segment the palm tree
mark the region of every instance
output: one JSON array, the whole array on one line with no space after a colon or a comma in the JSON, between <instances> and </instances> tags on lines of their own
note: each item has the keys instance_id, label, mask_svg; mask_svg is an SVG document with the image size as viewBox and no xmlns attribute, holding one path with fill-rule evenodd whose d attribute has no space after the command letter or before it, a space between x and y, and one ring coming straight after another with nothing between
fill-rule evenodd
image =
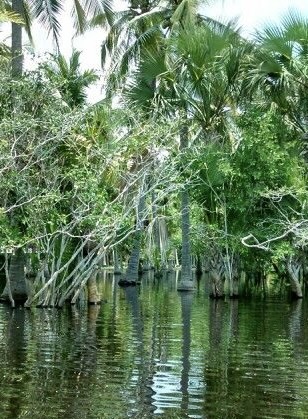
<instances>
[{"instance_id":1,"label":"palm tree","mask_svg":"<svg viewBox=\"0 0 308 419\"><path fill-rule=\"evenodd\" d=\"M58 43L61 27L59 20L59 16L63 10L63 2L56 0L12 0L11 5L12 11L21 16L31 41L31 25L32 19L37 19L48 32L52 34L55 41L57 51L59 51L59 43ZM72 0L72 14L75 20L75 25L77 32L81 33L87 28L87 20L103 13L106 17L106 21L111 21L112 11L112 0ZM22 74L23 68L22 43L22 24L13 22L12 25L12 52L13 56L12 65L12 75L19 78Z\"/></svg>"},{"instance_id":2,"label":"palm tree","mask_svg":"<svg viewBox=\"0 0 308 419\"><path fill-rule=\"evenodd\" d=\"M162 57L164 54L164 45L165 41L173 31L185 26L189 22L197 22L212 21L211 19L202 15L198 11L201 0L170 0L166 1L162 0L130 0L129 5L125 10L115 14L108 31L107 37L103 43L101 57L103 67L109 57L111 64L107 79L107 90L112 94L119 87L124 85L131 72L140 65L143 52L150 50L158 52ZM101 25L105 20L98 15L92 22L93 25ZM148 83L154 90L155 85L153 80ZM210 0L202 3L209 4Z\"/></svg>"},{"instance_id":3,"label":"palm tree","mask_svg":"<svg viewBox=\"0 0 308 419\"><path fill-rule=\"evenodd\" d=\"M138 107L142 106L148 109L152 106L157 106L160 112L164 112L180 121L180 151L184 159L189 146L190 126L195 120L202 130L202 135L208 142L213 133L226 132L226 122L241 97L241 90L239 83L242 69L241 64L243 55L249 47L240 37L233 24L222 25L212 21L202 25L191 24L189 20L185 27L174 31L170 38L165 43L165 58L164 62L158 52L156 57L152 50L143 53L142 60L131 80L127 95ZM182 278L178 286L178 290L188 290L193 288L190 257L189 185L184 183L181 193L182 239ZM150 94L144 94L147 81L154 77L156 82L154 102Z\"/></svg>"},{"instance_id":4,"label":"palm tree","mask_svg":"<svg viewBox=\"0 0 308 419\"><path fill-rule=\"evenodd\" d=\"M300 132L304 134L308 133L308 122L307 118L308 104L308 97L307 93L308 81L307 65L308 63L308 20L302 16L297 12L289 12L282 20L279 25L270 25L256 33L256 41L257 47L250 63L247 76L247 82L250 86L250 91L254 92L257 90L261 96L261 100L265 106L269 107L273 105L281 115L282 115Z\"/></svg>"},{"instance_id":5,"label":"palm tree","mask_svg":"<svg viewBox=\"0 0 308 419\"><path fill-rule=\"evenodd\" d=\"M130 101L134 101L138 95L142 97L143 107L149 117L152 108L150 103L156 93L156 77L165 70L166 51L165 42L169 35L175 30L199 18L197 11L198 1L194 0L171 1L165 2L154 0L144 0L140 2L131 1L128 9L117 15L102 48L102 63L104 64L107 55L111 56L111 70L108 78L107 89L112 92L120 85L124 86L128 76L133 76L130 68L139 69L138 86L133 86L130 82ZM182 271L183 279L191 275L189 229L189 204L188 195L183 192L182 203L184 217L182 221L183 242L182 261ZM143 54L154 56L155 66L149 59L144 60ZM191 288L191 281L187 282L186 288ZM140 245L140 239L136 244ZM133 248L133 254L137 250Z\"/></svg>"},{"instance_id":6,"label":"palm tree","mask_svg":"<svg viewBox=\"0 0 308 419\"><path fill-rule=\"evenodd\" d=\"M80 51L73 50L72 54L68 62L62 54L52 55L52 63L46 63L43 67L47 76L56 86L63 100L72 108L84 105L86 101L86 88L99 79L94 70L86 70L82 72L80 69L80 63L79 59L80 55Z\"/></svg>"},{"instance_id":7,"label":"palm tree","mask_svg":"<svg viewBox=\"0 0 308 419\"><path fill-rule=\"evenodd\" d=\"M210 88L205 88L211 69L207 68L206 79L202 76L203 70L203 60L209 60L210 64L216 56L215 48L220 52L229 42L234 31L230 26L222 24L200 15L198 9L199 2L195 0L187 0L163 2L146 0L142 2L131 2L129 8L117 15L102 48L102 62L104 63L107 56L111 56L111 68L108 80L107 87L112 92L119 86L126 88L126 97L130 102L134 102L138 111L142 110L149 116L159 100L161 109L183 121L180 138L180 149L183 154L188 146L189 131L188 127L191 116L202 121L202 126L207 128L224 108L226 95L224 90L222 98L216 98L216 112L210 112L212 101L212 89L217 87L217 93L222 91L218 78L212 77ZM190 258L190 244L189 197L187 188L184 184L182 192L182 280L179 285L180 290L193 288ZM190 46L190 35L194 36L195 30L207 25L209 29ZM191 52L195 54L196 63L189 63L188 57ZM210 36L207 48L201 48L206 40L206 36ZM195 70L194 66L198 68L198 77L193 75ZM237 68L229 67L228 72L233 73ZM226 42L221 41L228 32L228 38ZM181 45L186 51L177 51ZM233 59L238 61L235 52ZM209 44L218 45L213 48ZM192 46L194 50L187 52ZM233 80L229 80L230 87Z\"/></svg>"}]
</instances>

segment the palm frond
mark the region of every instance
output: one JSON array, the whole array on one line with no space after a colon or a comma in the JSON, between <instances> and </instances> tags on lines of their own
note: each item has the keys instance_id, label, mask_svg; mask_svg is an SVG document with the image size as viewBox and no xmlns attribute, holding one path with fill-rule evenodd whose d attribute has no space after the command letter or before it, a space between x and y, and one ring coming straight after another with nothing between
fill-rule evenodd
<instances>
[{"instance_id":1,"label":"palm frond","mask_svg":"<svg viewBox=\"0 0 308 419\"><path fill-rule=\"evenodd\" d=\"M282 19L280 24L267 25L262 31L257 32L256 39L257 43L269 51L275 51L276 53L286 57L291 60L294 55L298 55L303 53L307 56L308 46L308 20L302 16L298 11L289 11Z\"/></svg>"},{"instance_id":2,"label":"palm frond","mask_svg":"<svg viewBox=\"0 0 308 419\"><path fill-rule=\"evenodd\" d=\"M2 64L4 62L9 62L9 61L11 58L11 51L10 47L8 47L5 43L1 42L0 45L0 63Z\"/></svg>"},{"instance_id":3,"label":"palm frond","mask_svg":"<svg viewBox=\"0 0 308 419\"><path fill-rule=\"evenodd\" d=\"M141 60L139 65L130 77L127 87L124 89L123 96L125 100L137 108L151 109L151 103L154 99L158 80L159 76L168 70L166 64L164 55L160 53L157 49L149 49L143 52Z\"/></svg>"},{"instance_id":4,"label":"palm frond","mask_svg":"<svg viewBox=\"0 0 308 419\"><path fill-rule=\"evenodd\" d=\"M85 12L86 15L94 17L103 13L105 14L107 22L111 26L114 20L113 1L111 0L83 0L83 5Z\"/></svg>"},{"instance_id":5,"label":"palm frond","mask_svg":"<svg viewBox=\"0 0 308 419\"><path fill-rule=\"evenodd\" d=\"M77 73L80 67L80 63L79 59L80 59L81 52L76 50L73 50L72 54L69 61L69 65L70 73Z\"/></svg>"},{"instance_id":6,"label":"palm frond","mask_svg":"<svg viewBox=\"0 0 308 419\"><path fill-rule=\"evenodd\" d=\"M87 24L87 21L85 12L79 0L73 0L73 7L71 13L71 15L74 19L74 26L76 30L77 33L80 34L84 32Z\"/></svg>"},{"instance_id":7,"label":"palm frond","mask_svg":"<svg viewBox=\"0 0 308 419\"><path fill-rule=\"evenodd\" d=\"M284 36L291 40L297 40L307 39L308 35L308 20L298 11L294 10L290 10L286 15L284 15L281 21L281 25L284 32Z\"/></svg>"},{"instance_id":8,"label":"palm frond","mask_svg":"<svg viewBox=\"0 0 308 419\"><path fill-rule=\"evenodd\" d=\"M9 22L13 22L19 24L24 24L24 20L22 16L17 13L13 11L10 5L5 3L0 3L0 23Z\"/></svg>"},{"instance_id":9,"label":"palm frond","mask_svg":"<svg viewBox=\"0 0 308 419\"><path fill-rule=\"evenodd\" d=\"M31 29L32 25L32 21L31 10L29 5L27 1L23 1L23 14L24 26L29 39L32 44L33 44L33 39Z\"/></svg>"},{"instance_id":10,"label":"palm frond","mask_svg":"<svg viewBox=\"0 0 308 419\"><path fill-rule=\"evenodd\" d=\"M64 56L65 55L60 54L52 56L54 57L54 62L57 66L58 67L58 71L63 77L67 77L70 73L70 71L69 64Z\"/></svg>"},{"instance_id":11,"label":"palm frond","mask_svg":"<svg viewBox=\"0 0 308 419\"><path fill-rule=\"evenodd\" d=\"M120 35L125 38L127 29L127 20L131 17L130 11L126 11L119 14L118 18L112 26L108 33L106 38L101 47L101 64L103 68L107 56L113 52L116 46L119 42Z\"/></svg>"},{"instance_id":12,"label":"palm frond","mask_svg":"<svg viewBox=\"0 0 308 419\"><path fill-rule=\"evenodd\" d=\"M56 0L43 0L39 1L33 0L29 0L29 4L34 17L38 19L43 25L47 29L48 33L52 33L53 36L58 46L58 41L61 27L60 23L58 19L60 14L63 10L63 2Z\"/></svg>"},{"instance_id":13,"label":"palm frond","mask_svg":"<svg viewBox=\"0 0 308 419\"><path fill-rule=\"evenodd\" d=\"M240 37L241 28L239 25L238 18L236 18L225 20L218 20L207 16L201 15L199 15L201 22L201 26L205 25L207 27L211 29L214 33L219 34L223 37L225 36L229 36Z\"/></svg>"},{"instance_id":14,"label":"palm frond","mask_svg":"<svg viewBox=\"0 0 308 419\"><path fill-rule=\"evenodd\" d=\"M157 26L152 26L138 37L137 39L134 39L132 43L127 45L126 42L118 47L114 54L114 60L115 64L112 66L111 71L113 74L113 80L115 80L115 74L118 81L118 84L128 75L130 67L133 61L136 61L137 56L141 50L145 51L150 48L161 34L160 28Z\"/></svg>"},{"instance_id":15,"label":"palm frond","mask_svg":"<svg viewBox=\"0 0 308 419\"><path fill-rule=\"evenodd\" d=\"M105 29L108 27L108 23L107 18L105 13L100 13L98 14L89 20L88 25L90 28L100 27Z\"/></svg>"}]
</instances>

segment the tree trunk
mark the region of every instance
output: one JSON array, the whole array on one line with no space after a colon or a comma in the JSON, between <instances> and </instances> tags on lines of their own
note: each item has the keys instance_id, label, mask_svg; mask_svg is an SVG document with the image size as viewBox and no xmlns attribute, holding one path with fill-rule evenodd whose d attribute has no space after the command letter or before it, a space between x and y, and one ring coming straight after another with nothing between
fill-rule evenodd
<instances>
[{"instance_id":1,"label":"tree trunk","mask_svg":"<svg viewBox=\"0 0 308 419\"><path fill-rule=\"evenodd\" d=\"M210 293L210 297L215 299L224 298L224 284L225 264L221 253L219 248L213 246L210 251L208 264L209 268L209 276L211 283L212 290Z\"/></svg>"},{"instance_id":2,"label":"tree trunk","mask_svg":"<svg viewBox=\"0 0 308 419\"><path fill-rule=\"evenodd\" d=\"M221 272L220 270L215 269L210 271L210 273L209 273L212 285L212 292L210 293L210 297L216 299L223 298L224 296L224 283Z\"/></svg>"},{"instance_id":3,"label":"tree trunk","mask_svg":"<svg viewBox=\"0 0 308 419\"><path fill-rule=\"evenodd\" d=\"M132 285L136 284L138 282L139 274L139 263L140 259L141 241L142 235L141 237L141 232L140 230L135 232L134 237L132 249L129 259L127 268L125 276L125 281L126 281ZM121 284L121 281L118 283Z\"/></svg>"},{"instance_id":4,"label":"tree trunk","mask_svg":"<svg viewBox=\"0 0 308 419\"><path fill-rule=\"evenodd\" d=\"M287 269L289 276L291 287L292 298L293 297L297 299L298 298L303 298L302 287L299 280L299 275L301 267L300 261L294 260L290 257L288 260L287 265Z\"/></svg>"},{"instance_id":5,"label":"tree trunk","mask_svg":"<svg viewBox=\"0 0 308 419\"><path fill-rule=\"evenodd\" d=\"M228 264L229 282L229 294L230 298L238 298L239 294L239 258L233 255L232 260L232 262Z\"/></svg>"},{"instance_id":6,"label":"tree trunk","mask_svg":"<svg viewBox=\"0 0 308 419\"><path fill-rule=\"evenodd\" d=\"M239 280L238 276L234 275L230 280L230 298L238 298L239 296Z\"/></svg>"},{"instance_id":7,"label":"tree trunk","mask_svg":"<svg viewBox=\"0 0 308 419\"><path fill-rule=\"evenodd\" d=\"M18 249L15 254L11 255L6 281L7 281L6 285L1 296L1 300L10 301L14 307L13 301L19 303L23 303L27 300L28 296L28 292L26 284L25 273L25 256L23 250Z\"/></svg>"},{"instance_id":8,"label":"tree trunk","mask_svg":"<svg viewBox=\"0 0 308 419\"><path fill-rule=\"evenodd\" d=\"M201 277L203 272L202 265L201 255L199 254L197 254L196 261L196 276L199 280Z\"/></svg>"},{"instance_id":9,"label":"tree trunk","mask_svg":"<svg viewBox=\"0 0 308 419\"><path fill-rule=\"evenodd\" d=\"M114 271L114 275L121 275L122 273L122 269L121 264L120 262L117 248L115 247L113 250L113 257Z\"/></svg>"},{"instance_id":10,"label":"tree trunk","mask_svg":"<svg viewBox=\"0 0 308 419\"><path fill-rule=\"evenodd\" d=\"M88 299L88 304L90 305L94 305L99 304L102 302L101 301L97 287L96 276L97 275L94 275L89 278L87 283Z\"/></svg>"},{"instance_id":11,"label":"tree trunk","mask_svg":"<svg viewBox=\"0 0 308 419\"><path fill-rule=\"evenodd\" d=\"M152 194L152 207L153 227L154 249L153 253L154 257L153 263L155 269L155 273L157 277L161 277L164 269L166 271L168 264L167 258L168 240L168 233L165 219L162 217L158 217L155 191Z\"/></svg>"},{"instance_id":12,"label":"tree trunk","mask_svg":"<svg viewBox=\"0 0 308 419\"><path fill-rule=\"evenodd\" d=\"M179 268L180 264L179 266L178 250L176 249L174 250L175 264L175 268Z\"/></svg>"},{"instance_id":13,"label":"tree trunk","mask_svg":"<svg viewBox=\"0 0 308 419\"><path fill-rule=\"evenodd\" d=\"M160 236L159 225L157 216L157 212L156 195L154 191L153 190L151 198L152 200L152 216L154 221L153 222L153 231L154 241L154 245L157 251L157 255L158 253L161 257L160 248Z\"/></svg>"},{"instance_id":14,"label":"tree trunk","mask_svg":"<svg viewBox=\"0 0 308 419\"><path fill-rule=\"evenodd\" d=\"M22 27L20 24L12 23L12 39L11 43L12 61L12 68L11 66L12 73L12 77L16 79L21 77L23 72L23 65L22 42ZM21 16L24 16L24 11L23 4L22 0L12 0L12 9Z\"/></svg>"},{"instance_id":15,"label":"tree trunk","mask_svg":"<svg viewBox=\"0 0 308 419\"><path fill-rule=\"evenodd\" d=\"M136 230L134 234L134 237L132 249L129 259L127 268L125 278L121 279L118 284L123 286L130 285L137 285L139 278L139 268L141 245L142 237L142 233L144 226L144 216L146 201L145 191L146 189L146 181L144 181L144 184L140 191L139 201L137 211Z\"/></svg>"},{"instance_id":16,"label":"tree trunk","mask_svg":"<svg viewBox=\"0 0 308 419\"><path fill-rule=\"evenodd\" d=\"M181 207L182 229L181 227L182 235L181 264L181 279L177 287L177 291L188 291L194 289L194 285L192 277L191 260L190 230L190 214L189 195L186 184L181 194ZM181 151L185 150L188 146L188 127L186 123L181 130L180 141L180 147Z\"/></svg>"}]
</instances>

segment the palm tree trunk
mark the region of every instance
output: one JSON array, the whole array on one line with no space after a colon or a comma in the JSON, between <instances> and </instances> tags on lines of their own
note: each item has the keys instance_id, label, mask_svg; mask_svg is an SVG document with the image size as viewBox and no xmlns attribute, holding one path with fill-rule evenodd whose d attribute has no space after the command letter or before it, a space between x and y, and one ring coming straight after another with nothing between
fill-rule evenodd
<instances>
[{"instance_id":1,"label":"palm tree trunk","mask_svg":"<svg viewBox=\"0 0 308 419\"><path fill-rule=\"evenodd\" d=\"M162 267L161 248L160 243L160 239L159 222L157 217L157 213L156 196L154 190L151 197L152 201L152 208L153 226L154 248L152 251L153 255L154 253L154 257L153 264L155 269L155 273L159 275L160 276L161 271Z\"/></svg>"},{"instance_id":2,"label":"palm tree trunk","mask_svg":"<svg viewBox=\"0 0 308 419\"><path fill-rule=\"evenodd\" d=\"M140 256L141 244L141 240L142 236L141 234L141 230L139 230L135 232L134 237L133 244L131 252L129 259L126 273L125 277L126 281L132 284L132 285L137 283L139 274L138 272Z\"/></svg>"},{"instance_id":3,"label":"palm tree trunk","mask_svg":"<svg viewBox=\"0 0 308 419\"><path fill-rule=\"evenodd\" d=\"M132 249L129 259L125 277L119 281L118 285L136 285L138 282L139 273L138 270L139 266L140 256L142 237L142 233L144 226L144 216L146 201L146 197L145 193L146 189L146 182L144 179L144 184L140 191L139 201L137 211L136 230L134 234L134 237Z\"/></svg>"},{"instance_id":4,"label":"palm tree trunk","mask_svg":"<svg viewBox=\"0 0 308 419\"><path fill-rule=\"evenodd\" d=\"M181 207L182 229L181 227L182 235L181 264L181 280L177 286L177 290L179 291L194 290L194 285L192 277L191 260L190 230L190 214L189 195L188 190L186 184L181 194ZM185 150L188 146L188 127L186 123L182 128L180 135L180 147L181 151Z\"/></svg>"},{"instance_id":5,"label":"palm tree trunk","mask_svg":"<svg viewBox=\"0 0 308 419\"><path fill-rule=\"evenodd\" d=\"M21 78L23 71L23 65L22 42L22 27L20 24L12 23L12 39L11 43L12 59L12 78ZM24 12L23 4L22 0L12 0L12 9L21 16L25 15Z\"/></svg>"}]
</instances>

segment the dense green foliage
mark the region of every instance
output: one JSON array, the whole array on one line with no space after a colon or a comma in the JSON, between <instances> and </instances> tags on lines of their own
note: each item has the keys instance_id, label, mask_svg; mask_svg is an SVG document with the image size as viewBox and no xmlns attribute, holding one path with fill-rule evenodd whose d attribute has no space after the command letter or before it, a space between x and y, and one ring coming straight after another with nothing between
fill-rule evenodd
<instances>
[{"instance_id":1,"label":"dense green foliage","mask_svg":"<svg viewBox=\"0 0 308 419\"><path fill-rule=\"evenodd\" d=\"M227 292L233 297L240 292L239 286L257 271L260 278L271 272L286 276L294 294L301 298L307 261L306 108L308 25L306 20L296 14L287 16L281 26L267 28L252 41L244 40L233 24L224 24L200 17L195 6L184 0L157 10L151 2L136 12L132 4L129 11L109 16L110 31L103 50L111 55L111 74L107 75L108 98L93 106L86 105L85 88L97 79L93 71L80 72L78 52L74 51L69 63L60 53L35 71L13 81L4 69L0 71L0 170L1 174L0 247L6 261L8 253L20 249L31 253L26 266L28 277L34 276L27 304L60 305L70 298L74 303L101 264L123 262L136 271L140 262L155 267L157 275L181 262L177 260L182 240L182 260L190 258L190 238L192 242L192 257L209 273L214 297L221 297ZM102 21L102 15L98 14L95 25ZM111 106L114 97L120 106Z\"/></svg>"}]
</instances>

